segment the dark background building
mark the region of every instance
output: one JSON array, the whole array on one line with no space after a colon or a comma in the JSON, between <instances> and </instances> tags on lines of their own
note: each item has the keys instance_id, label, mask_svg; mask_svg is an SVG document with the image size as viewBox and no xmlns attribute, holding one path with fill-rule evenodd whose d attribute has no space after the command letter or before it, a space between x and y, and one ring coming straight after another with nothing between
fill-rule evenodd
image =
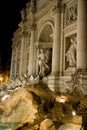
<instances>
[{"instance_id":1,"label":"dark background building","mask_svg":"<svg viewBox=\"0 0 87 130\"><path fill-rule=\"evenodd\" d=\"M21 20L20 10L25 7L26 3L30 0L10 0L6 1L2 1L2 3L0 5L1 6L0 9L0 25L1 23L0 32L0 73L3 72L8 71L6 70L10 71L11 58L12 48L11 49L12 42L11 40L13 36L14 31L18 28L18 24Z\"/></svg>"},{"instance_id":2,"label":"dark background building","mask_svg":"<svg viewBox=\"0 0 87 130\"><path fill-rule=\"evenodd\" d=\"M21 16L20 12L22 8L24 8L26 4L29 0L10 0L6 1L2 1L2 3L0 5L0 26L1 24L0 31L0 74L3 75L3 74L6 75L6 73L9 77L10 71L11 59L12 49L11 47L12 43L11 39L12 39L14 31L18 28L18 24L21 20Z\"/></svg>"}]
</instances>

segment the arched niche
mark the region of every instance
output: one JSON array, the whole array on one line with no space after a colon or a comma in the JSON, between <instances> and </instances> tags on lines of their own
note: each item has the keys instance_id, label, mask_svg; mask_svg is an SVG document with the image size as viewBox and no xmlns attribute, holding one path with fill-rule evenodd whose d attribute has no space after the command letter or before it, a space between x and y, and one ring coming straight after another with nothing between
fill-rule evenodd
<instances>
[{"instance_id":1,"label":"arched niche","mask_svg":"<svg viewBox=\"0 0 87 130\"><path fill-rule=\"evenodd\" d=\"M52 47L53 39L53 23L51 21L47 21L41 26L38 36L38 44L39 46L41 42L41 45L43 43L42 47L43 45L44 47L44 43L46 46L46 43L49 43L51 45L48 45Z\"/></svg>"},{"instance_id":2,"label":"arched niche","mask_svg":"<svg viewBox=\"0 0 87 130\"><path fill-rule=\"evenodd\" d=\"M45 26L42 31L39 38L39 42L52 42L53 40L52 36L53 32L52 27L48 24L46 25Z\"/></svg>"},{"instance_id":3,"label":"arched niche","mask_svg":"<svg viewBox=\"0 0 87 130\"><path fill-rule=\"evenodd\" d=\"M38 74L43 77L49 75L51 71L52 59L52 53L53 39L53 26L52 22L46 21L48 22L46 22L41 26L38 37L38 57L41 58L40 56L44 57L46 58L41 59L42 62L41 62L38 60L37 59L38 67ZM42 51L43 54L41 54ZM41 63L42 63L43 63L42 65ZM40 67L40 63L41 65Z\"/></svg>"}]
</instances>

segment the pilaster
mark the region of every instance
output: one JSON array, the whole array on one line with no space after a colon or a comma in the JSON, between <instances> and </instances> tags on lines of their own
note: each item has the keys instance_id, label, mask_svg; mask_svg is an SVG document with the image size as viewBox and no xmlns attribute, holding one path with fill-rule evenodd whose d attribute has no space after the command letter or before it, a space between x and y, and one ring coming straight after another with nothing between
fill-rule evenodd
<instances>
[{"instance_id":1,"label":"pilaster","mask_svg":"<svg viewBox=\"0 0 87 130\"><path fill-rule=\"evenodd\" d=\"M87 0L78 0L78 10L77 25L77 69L80 70L81 70L80 79L80 83L79 85L82 90L86 93L87 93Z\"/></svg>"},{"instance_id":2,"label":"pilaster","mask_svg":"<svg viewBox=\"0 0 87 130\"><path fill-rule=\"evenodd\" d=\"M28 75L32 75L33 74L33 70L34 60L34 48L35 34L35 24L32 24L31 26L31 30L30 43L30 47L29 56L29 60L28 71Z\"/></svg>"},{"instance_id":3,"label":"pilaster","mask_svg":"<svg viewBox=\"0 0 87 130\"><path fill-rule=\"evenodd\" d=\"M21 47L20 51L21 49L20 54L20 64L19 71L19 75L22 75L23 73L24 61L24 37L22 33L21 40Z\"/></svg>"},{"instance_id":4,"label":"pilaster","mask_svg":"<svg viewBox=\"0 0 87 130\"><path fill-rule=\"evenodd\" d=\"M87 0L78 0L78 11L77 26L77 68L80 69L87 69Z\"/></svg>"},{"instance_id":5,"label":"pilaster","mask_svg":"<svg viewBox=\"0 0 87 130\"><path fill-rule=\"evenodd\" d=\"M54 32L53 37L54 37L53 42L53 48L52 63L52 75L58 75L60 72L60 50L61 36L61 10L60 3L58 3L58 5L54 7L53 12L54 10L54 23L55 21L54 26L55 24L54 28Z\"/></svg>"},{"instance_id":6,"label":"pilaster","mask_svg":"<svg viewBox=\"0 0 87 130\"><path fill-rule=\"evenodd\" d=\"M51 74L48 79L48 84L49 88L53 90L54 92L55 90L58 86L58 82L60 73L60 51L61 37L61 3L59 2L54 6L53 10L54 16L53 14L54 20L54 27L53 42L53 48L52 63L52 70Z\"/></svg>"}]
</instances>

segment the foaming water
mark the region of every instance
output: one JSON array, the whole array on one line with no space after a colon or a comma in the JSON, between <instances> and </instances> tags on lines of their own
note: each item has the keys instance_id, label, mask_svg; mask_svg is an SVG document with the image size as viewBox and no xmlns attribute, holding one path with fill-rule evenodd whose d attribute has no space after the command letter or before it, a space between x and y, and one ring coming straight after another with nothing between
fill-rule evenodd
<instances>
[{"instance_id":1,"label":"foaming water","mask_svg":"<svg viewBox=\"0 0 87 130\"><path fill-rule=\"evenodd\" d=\"M15 128L19 125L17 124L0 124L0 130L12 130L10 129Z\"/></svg>"}]
</instances>

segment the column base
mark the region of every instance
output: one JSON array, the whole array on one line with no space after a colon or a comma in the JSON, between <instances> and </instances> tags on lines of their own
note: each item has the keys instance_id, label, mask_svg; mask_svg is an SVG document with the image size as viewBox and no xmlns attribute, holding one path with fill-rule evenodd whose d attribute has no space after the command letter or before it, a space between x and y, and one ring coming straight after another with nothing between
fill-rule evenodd
<instances>
[{"instance_id":1,"label":"column base","mask_svg":"<svg viewBox=\"0 0 87 130\"><path fill-rule=\"evenodd\" d=\"M67 82L71 80L71 76L60 76L50 75L48 78L48 86L50 89L51 90L56 93L66 93L68 88L69 89L70 89L68 85L66 82L67 80ZM70 90L70 91L71 91L72 90Z\"/></svg>"},{"instance_id":2,"label":"column base","mask_svg":"<svg viewBox=\"0 0 87 130\"><path fill-rule=\"evenodd\" d=\"M82 96L80 95L87 95L87 71L81 70L77 70L77 72L74 72L76 73L72 75L74 76L65 76L51 75L48 77L48 86L50 89L51 90L56 93L71 94L78 95Z\"/></svg>"}]
</instances>

